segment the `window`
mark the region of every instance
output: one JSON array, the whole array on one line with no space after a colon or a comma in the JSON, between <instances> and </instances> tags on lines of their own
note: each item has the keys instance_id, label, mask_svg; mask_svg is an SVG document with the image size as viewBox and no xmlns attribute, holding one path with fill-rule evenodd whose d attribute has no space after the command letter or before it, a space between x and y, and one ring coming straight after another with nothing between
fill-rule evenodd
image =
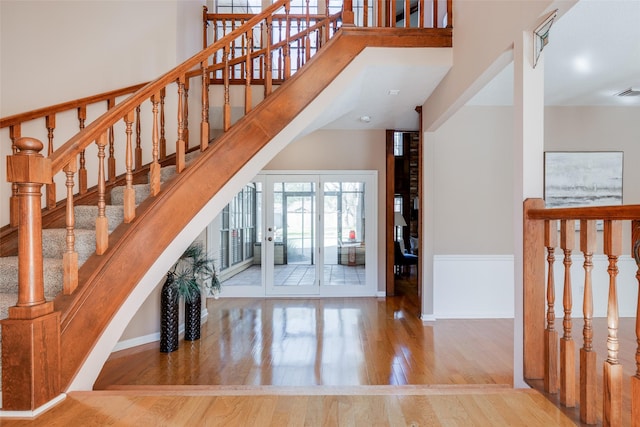
<instances>
[{"instance_id":1,"label":"window","mask_svg":"<svg viewBox=\"0 0 640 427\"><path fill-rule=\"evenodd\" d=\"M234 265L253 258L253 248L257 238L256 209L257 189L255 184L249 184L242 189L222 211L220 229L221 236L220 241L220 270L222 271L229 268Z\"/></svg>"},{"instance_id":2,"label":"window","mask_svg":"<svg viewBox=\"0 0 640 427\"><path fill-rule=\"evenodd\" d=\"M404 155L403 151L403 133L401 132L394 132L393 138L394 150L394 156L399 157L403 156Z\"/></svg>"},{"instance_id":3,"label":"window","mask_svg":"<svg viewBox=\"0 0 640 427\"><path fill-rule=\"evenodd\" d=\"M256 14L260 13L262 9L261 0L217 0L216 5L216 13L247 13Z\"/></svg>"}]
</instances>

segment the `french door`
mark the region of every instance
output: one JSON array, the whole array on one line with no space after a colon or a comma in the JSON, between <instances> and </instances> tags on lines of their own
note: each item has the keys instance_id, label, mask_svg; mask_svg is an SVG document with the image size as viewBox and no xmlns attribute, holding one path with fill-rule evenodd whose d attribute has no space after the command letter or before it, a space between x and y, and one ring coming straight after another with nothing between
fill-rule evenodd
<instances>
[{"instance_id":1,"label":"french door","mask_svg":"<svg viewBox=\"0 0 640 427\"><path fill-rule=\"evenodd\" d=\"M254 181L254 185L258 188L256 214L262 218L257 218L256 251L251 265L246 264L227 282L234 285L225 286L224 280L222 296L319 296L375 296L377 291L377 209L377 172L313 173L315 174L270 172L262 172ZM261 286L256 286L256 271L260 270Z\"/></svg>"}]
</instances>

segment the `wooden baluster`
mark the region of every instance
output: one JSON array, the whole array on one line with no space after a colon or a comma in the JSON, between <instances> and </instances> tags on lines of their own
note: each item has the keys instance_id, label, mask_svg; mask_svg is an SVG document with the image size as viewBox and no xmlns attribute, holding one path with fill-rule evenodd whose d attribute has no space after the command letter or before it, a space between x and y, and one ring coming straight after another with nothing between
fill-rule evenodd
<instances>
[{"instance_id":1,"label":"wooden baluster","mask_svg":"<svg viewBox=\"0 0 640 427\"><path fill-rule=\"evenodd\" d=\"M331 25L329 18L330 13L329 0L326 0L325 4L324 19L324 25L322 30L322 34L323 46L324 44L325 46L329 39L330 31L330 23ZM365 2L367 1L369 0L365 0Z\"/></svg>"},{"instance_id":2,"label":"wooden baluster","mask_svg":"<svg viewBox=\"0 0 640 427\"><path fill-rule=\"evenodd\" d=\"M439 13L438 8L438 1L434 1L433 4L433 16L432 20L433 22L432 27L435 28L439 28L438 18L439 20L438 13Z\"/></svg>"},{"instance_id":3,"label":"wooden baluster","mask_svg":"<svg viewBox=\"0 0 640 427\"><path fill-rule=\"evenodd\" d=\"M635 356L636 370L635 374L631 379L631 389L632 427L640 427L640 220L634 220L632 223L632 253L637 265L637 269L636 278L639 285L639 289L637 301L636 318L635 333L636 331L636 352Z\"/></svg>"},{"instance_id":4,"label":"wooden baluster","mask_svg":"<svg viewBox=\"0 0 640 427\"><path fill-rule=\"evenodd\" d=\"M141 136L141 107L139 104L136 108L136 137L135 160L135 169L138 170L142 168L142 159Z\"/></svg>"},{"instance_id":5,"label":"wooden baluster","mask_svg":"<svg viewBox=\"0 0 640 427\"><path fill-rule=\"evenodd\" d=\"M383 15L383 0L378 0L377 3L377 27L382 27L384 26Z\"/></svg>"},{"instance_id":6,"label":"wooden baluster","mask_svg":"<svg viewBox=\"0 0 640 427\"><path fill-rule=\"evenodd\" d=\"M189 148L189 126L188 122L189 114L189 103L188 101L189 95L190 79L185 78L183 88L184 92L183 111L183 119L184 123L183 130L183 137L185 149L185 152L187 152Z\"/></svg>"},{"instance_id":7,"label":"wooden baluster","mask_svg":"<svg viewBox=\"0 0 640 427\"><path fill-rule=\"evenodd\" d=\"M184 137L184 131L185 127L184 118L184 98L185 76L183 75L179 77L177 82L178 88L178 101L177 112L178 132L175 151L176 155L176 172L180 173L184 170L185 164L185 149L186 149Z\"/></svg>"},{"instance_id":8,"label":"wooden baluster","mask_svg":"<svg viewBox=\"0 0 640 427\"><path fill-rule=\"evenodd\" d=\"M247 39L248 47L246 55L245 76L245 114L248 114L252 107L252 90L251 86L252 82L252 60L251 58L253 41L252 30L251 28L247 33Z\"/></svg>"},{"instance_id":9,"label":"wooden baluster","mask_svg":"<svg viewBox=\"0 0 640 427\"><path fill-rule=\"evenodd\" d=\"M570 407L574 407L576 402L575 395L575 343L572 337L572 321L571 317L572 305L571 272L571 267L572 263L571 256L575 240L575 220L561 220L561 240L560 245L564 253L564 276L563 305L564 309L563 330L563 336L560 342L560 402L565 406Z\"/></svg>"},{"instance_id":10,"label":"wooden baluster","mask_svg":"<svg viewBox=\"0 0 640 427\"><path fill-rule=\"evenodd\" d=\"M264 86L265 94L265 98L272 93L272 64L273 58L271 49L273 25L272 24L272 17L268 15L266 22L266 42L265 46L264 67L264 72L265 82Z\"/></svg>"},{"instance_id":11,"label":"wooden baluster","mask_svg":"<svg viewBox=\"0 0 640 427\"><path fill-rule=\"evenodd\" d=\"M411 10L411 0L405 0L404 17L405 24L405 28L410 28L411 24L410 20ZM437 1L434 1L434 4L437 4Z\"/></svg>"},{"instance_id":12,"label":"wooden baluster","mask_svg":"<svg viewBox=\"0 0 640 427\"><path fill-rule=\"evenodd\" d=\"M78 255L75 249L75 234L74 229L75 225L74 202L74 175L77 171L76 158L64 167L64 171L66 175L66 187L67 191L66 212L66 250L63 256L63 292L66 296L72 294L78 286Z\"/></svg>"},{"instance_id":13,"label":"wooden baluster","mask_svg":"<svg viewBox=\"0 0 640 427\"><path fill-rule=\"evenodd\" d=\"M124 222L127 223L131 222L135 217L135 190L133 186L133 176L132 172L133 168L133 158L132 135L132 127L134 119L134 112L133 110L126 114L124 118L126 126L125 132L126 134L126 151L125 155L126 177L125 179L126 183L124 191Z\"/></svg>"},{"instance_id":14,"label":"wooden baluster","mask_svg":"<svg viewBox=\"0 0 640 427\"><path fill-rule=\"evenodd\" d=\"M165 123L165 106L166 88L162 88L160 91L160 95L159 99L160 105L160 131L159 148L160 152L159 153L160 159L165 159L167 155L166 152L166 148Z\"/></svg>"},{"instance_id":15,"label":"wooden baluster","mask_svg":"<svg viewBox=\"0 0 640 427\"><path fill-rule=\"evenodd\" d=\"M106 188L105 165L104 166L105 152L105 148L107 144L107 133L101 134L96 142L98 146L98 216L96 219L96 254L101 255L105 253L108 248L108 222L105 214L106 206L105 196Z\"/></svg>"},{"instance_id":16,"label":"wooden baluster","mask_svg":"<svg viewBox=\"0 0 640 427\"><path fill-rule=\"evenodd\" d=\"M228 131L231 125L231 107L230 103L229 68L229 44L224 47L223 61L224 61L223 75L224 93L223 120L223 128L224 132Z\"/></svg>"},{"instance_id":17,"label":"wooden baluster","mask_svg":"<svg viewBox=\"0 0 640 427\"><path fill-rule=\"evenodd\" d=\"M152 162L150 166L150 195L155 196L160 192L160 166L158 161L159 151L158 128L158 104L161 98L161 92L160 94L156 94L151 97L153 118L152 133Z\"/></svg>"},{"instance_id":18,"label":"wooden baluster","mask_svg":"<svg viewBox=\"0 0 640 427\"><path fill-rule=\"evenodd\" d=\"M10 197L10 227L17 227L19 222L18 196L18 185L16 182L12 182L12 194ZM21 124L11 125L9 131L12 144L12 151L13 155L17 154L18 150L16 144L17 139L21 138Z\"/></svg>"},{"instance_id":19,"label":"wooden baluster","mask_svg":"<svg viewBox=\"0 0 640 427\"><path fill-rule=\"evenodd\" d=\"M622 250L622 232L621 221L605 220L604 227L604 253L608 256L609 264L608 268L609 280L609 287L607 311L607 325L608 329L607 346L607 358L604 364L603 385L603 426L622 426L622 386L623 370L618 358L619 345L618 334L619 315L618 311L617 280L618 269L617 262Z\"/></svg>"},{"instance_id":20,"label":"wooden baluster","mask_svg":"<svg viewBox=\"0 0 640 427\"><path fill-rule=\"evenodd\" d=\"M418 4L419 12L419 26L420 28L424 28L425 27L424 20L424 14L425 16L424 9L424 0L419 0Z\"/></svg>"},{"instance_id":21,"label":"wooden baluster","mask_svg":"<svg viewBox=\"0 0 640 427\"><path fill-rule=\"evenodd\" d=\"M108 156L108 178L109 182L115 181L116 177L116 170L115 147L114 148L115 141L114 126L110 126L108 130L109 158ZM114 107L116 102L115 98L107 100L108 107L106 108L110 109Z\"/></svg>"},{"instance_id":22,"label":"wooden baluster","mask_svg":"<svg viewBox=\"0 0 640 427\"><path fill-rule=\"evenodd\" d=\"M352 26L354 25L354 21L353 2L352 0L344 0L343 3L342 20L343 26Z\"/></svg>"},{"instance_id":23,"label":"wooden baluster","mask_svg":"<svg viewBox=\"0 0 640 427\"><path fill-rule=\"evenodd\" d=\"M207 30L208 26L208 22L207 15L208 9L206 5L204 5L203 8L203 34L202 32L203 40L203 49L207 49L206 48L208 44L207 38L208 38Z\"/></svg>"},{"instance_id":24,"label":"wooden baluster","mask_svg":"<svg viewBox=\"0 0 640 427\"><path fill-rule=\"evenodd\" d=\"M309 45L306 37L304 38L299 38L296 40L297 50L296 61L297 71L301 68L304 62L303 63L304 52L309 49ZM302 29L301 26L302 24L300 20L297 20L297 33L300 33Z\"/></svg>"},{"instance_id":25,"label":"wooden baluster","mask_svg":"<svg viewBox=\"0 0 640 427\"><path fill-rule=\"evenodd\" d=\"M80 155L78 177L79 194L85 194L87 191L87 174L85 154L85 150L81 150ZM79 128L81 132L85 128L86 114L86 106L81 106L78 109Z\"/></svg>"},{"instance_id":26,"label":"wooden baluster","mask_svg":"<svg viewBox=\"0 0 640 427\"><path fill-rule=\"evenodd\" d=\"M453 0L447 0L447 18L448 16L447 23L447 27L445 28L453 28Z\"/></svg>"},{"instance_id":27,"label":"wooden baluster","mask_svg":"<svg viewBox=\"0 0 640 427\"><path fill-rule=\"evenodd\" d=\"M42 240L41 186L51 182L51 160L38 153L45 147L40 140L22 137L15 141L16 153L7 157L7 181L18 184L17 199L20 214L18 221L18 300L16 305L8 308L8 318L2 320L2 349L3 359L6 355L12 363L4 363L2 368L3 410L32 410L50 401L60 393L60 372L58 364L45 362L60 360L60 312L54 312L53 301L45 301L44 292Z\"/></svg>"},{"instance_id":28,"label":"wooden baluster","mask_svg":"<svg viewBox=\"0 0 640 427\"><path fill-rule=\"evenodd\" d=\"M291 69L290 46L291 29L290 6L290 2L285 2L285 23L286 27L285 32L285 44L283 47L284 65L283 63L284 71L284 80L288 79L291 75Z\"/></svg>"},{"instance_id":29,"label":"wooden baluster","mask_svg":"<svg viewBox=\"0 0 640 427\"><path fill-rule=\"evenodd\" d=\"M555 329L555 284L554 273L555 249L558 240L557 221L545 221L545 246L547 249L548 273L547 282L547 327L545 331L545 339L544 343L545 359L544 390L549 393L555 394L558 390L558 333Z\"/></svg>"},{"instance_id":30,"label":"wooden baluster","mask_svg":"<svg viewBox=\"0 0 640 427\"><path fill-rule=\"evenodd\" d=\"M52 155L54 150L53 146L54 132L56 124L55 123L55 115L50 115L46 117L46 126L48 133L48 149L47 154L49 158ZM55 208L56 204L56 190L55 183L53 182L46 185L46 205L47 209L51 209Z\"/></svg>"},{"instance_id":31,"label":"wooden baluster","mask_svg":"<svg viewBox=\"0 0 640 427\"><path fill-rule=\"evenodd\" d=\"M363 5L363 27L368 27L369 7L368 0L364 0Z\"/></svg>"},{"instance_id":32,"label":"wooden baluster","mask_svg":"<svg viewBox=\"0 0 640 427\"><path fill-rule=\"evenodd\" d=\"M202 114L201 123L200 146L200 150L203 151L208 147L210 135L209 120L209 80L208 75L207 60L205 60L201 63L202 83Z\"/></svg>"},{"instance_id":33,"label":"wooden baluster","mask_svg":"<svg viewBox=\"0 0 640 427\"><path fill-rule=\"evenodd\" d=\"M389 26L392 27L396 27L396 23L397 17L395 11L395 1L391 0L389 1L387 8L388 6L389 18Z\"/></svg>"},{"instance_id":34,"label":"wooden baluster","mask_svg":"<svg viewBox=\"0 0 640 427\"><path fill-rule=\"evenodd\" d=\"M311 42L309 29L310 27L310 9L309 0L306 0L306 27L307 33L305 39L305 46L306 44L305 53L305 63L308 62L311 56Z\"/></svg>"},{"instance_id":35,"label":"wooden baluster","mask_svg":"<svg viewBox=\"0 0 640 427\"><path fill-rule=\"evenodd\" d=\"M592 321L593 313L593 298L592 283L593 255L596 249L596 223L592 220L582 220L580 223L580 248L584 255L584 266L585 274L583 304L584 325L583 330L583 346L580 350L580 417L582 422L589 424L595 424L597 421L597 408L596 395L597 391L596 382L596 353L593 349L592 343L593 339Z\"/></svg>"}]
</instances>

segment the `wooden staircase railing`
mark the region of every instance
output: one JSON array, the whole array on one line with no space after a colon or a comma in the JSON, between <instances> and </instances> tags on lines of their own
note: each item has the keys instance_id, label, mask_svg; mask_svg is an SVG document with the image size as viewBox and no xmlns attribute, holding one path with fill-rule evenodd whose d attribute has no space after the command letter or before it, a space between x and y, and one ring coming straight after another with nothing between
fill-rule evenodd
<instances>
[{"instance_id":1,"label":"wooden staircase railing","mask_svg":"<svg viewBox=\"0 0 640 427\"><path fill-rule=\"evenodd\" d=\"M221 127L224 132L230 131L236 118L231 116L230 83L244 75L245 95L244 113L253 109L251 91L254 80L253 70L261 67L266 96L272 95L272 80L287 80L337 33L341 17L349 16L349 9L297 30L292 28L289 0L280 0L164 75L141 87L135 86L4 119L1 124L10 128L13 155L7 159L7 176L12 185L12 225L18 226L19 294L17 305L9 310L9 318L2 321L3 335L3 409L14 410L35 409L55 397L68 383L85 353L79 352L71 362L62 356L61 337L79 312L65 314L65 310L75 309L93 296L84 287L86 280L97 278L96 274L79 274L74 243L74 203L93 184L97 190L96 255L108 254L115 241L120 245L127 233L116 231L117 237L109 236L105 209L109 196L106 189L115 182L118 174L124 174L125 192L124 201L125 227L138 221L134 182L134 175L149 158L150 196L161 196L160 163L171 149L166 146L168 122L175 126L177 137L175 145L175 167L178 174L185 171L185 154L189 147L189 89L197 85L201 88L198 147L202 151L209 151L212 112L210 108L211 87L221 81ZM52 210L58 201L56 194L65 194L66 252L64 256L64 294L70 298L56 298L56 307L43 296L41 226L40 189L44 184L47 189L47 210ZM57 113L75 109L80 132L59 147L54 146ZM45 145L36 139L21 137L24 121L44 117L48 143L46 153L40 154ZM86 124L88 107L97 102L107 104L107 111L90 123ZM284 39L274 38L271 31L274 16L283 15ZM430 32L424 39L435 38L438 46L451 46L451 31L447 30L440 36ZM166 118L165 101L175 97L177 116L175 122ZM291 62L292 45L305 47L304 56ZM262 45L255 46L254 34L261 34ZM56 191L56 179L64 185L65 192ZM349 47L350 56L365 46ZM119 103L118 98L134 91L132 95ZM278 62L277 71L273 71L274 52ZM33 355L29 361L16 355ZM116 158L124 158L124 164L117 164ZM304 23L312 22L308 12ZM158 204L147 203L149 210ZM109 316L101 314L101 323ZM118 293L113 298L124 298ZM95 162L89 161L95 154ZM339 59L344 62L349 56Z\"/></svg>"},{"instance_id":2,"label":"wooden staircase railing","mask_svg":"<svg viewBox=\"0 0 640 427\"><path fill-rule=\"evenodd\" d=\"M544 201L537 199L525 200L525 255L525 376L529 379L538 379L534 372L542 372L544 391L551 394L559 393L560 404L567 407L579 406L581 422L595 425L600 417L604 426L618 426L623 424L623 398L622 394L624 377L619 351L618 270L619 257L624 254L623 223L628 222L631 228L630 254L637 265L636 279L640 286L640 205L608 207L562 208L544 209ZM594 308L594 288L606 285L593 282L593 258L598 246L599 235L603 252L608 260L607 335L606 340L607 355L603 368L601 397L597 393L598 378L592 325ZM584 291L582 305L583 328L582 335L583 346L579 351L579 370L575 366L576 355L572 327L573 310L571 268L576 235L579 240L579 250L584 254ZM639 291L635 319L636 331L635 374L631 378L631 396L630 403L632 426L640 426L640 295ZM554 252L558 245L563 252L564 276L562 305L565 312L561 325L562 332L556 330L555 314ZM548 264L548 276L544 287L545 251ZM600 234L596 227L597 221L603 223L603 230ZM602 401L602 408L598 407L597 401ZM575 228L577 223L580 228L578 233ZM538 304L546 299L546 304Z\"/></svg>"}]
</instances>

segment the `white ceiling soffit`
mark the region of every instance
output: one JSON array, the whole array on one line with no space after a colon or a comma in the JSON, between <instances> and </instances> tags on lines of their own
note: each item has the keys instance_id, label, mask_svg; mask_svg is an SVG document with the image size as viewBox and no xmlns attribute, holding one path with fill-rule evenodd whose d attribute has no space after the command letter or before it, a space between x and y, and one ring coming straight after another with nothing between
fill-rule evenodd
<instances>
[{"instance_id":1,"label":"white ceiling soffit","mask_svg":"<svg viewBox=\"0 0 640 427\"><path fill-rule=\"evenodd\" d=\"M358 58L366 63L347 88L340 93L318 119L309 128L340 129L351 130L378 129L419 130L418 115L415 110L416 106L422 105L452 66L452 51L447 48L367 48ZM359 120L363 116L369 116L370 122Z\"/></svg>"},{"instance_id":2,"label":"white ceiling soffit","mask_svg":"<svg viewBox=\"0 0 640 427\"><path fill-rule=\"evenodd\" d=\"M545 105L552 106L640 106L640 96L615 96L619 93L631 88L640 89L640 0L581 0L554 23L551 29L549 44L544 48L545 96ZM511 63L475 96L467 105L513 105L513 66Z\"/></svg>"}]
</instances>

